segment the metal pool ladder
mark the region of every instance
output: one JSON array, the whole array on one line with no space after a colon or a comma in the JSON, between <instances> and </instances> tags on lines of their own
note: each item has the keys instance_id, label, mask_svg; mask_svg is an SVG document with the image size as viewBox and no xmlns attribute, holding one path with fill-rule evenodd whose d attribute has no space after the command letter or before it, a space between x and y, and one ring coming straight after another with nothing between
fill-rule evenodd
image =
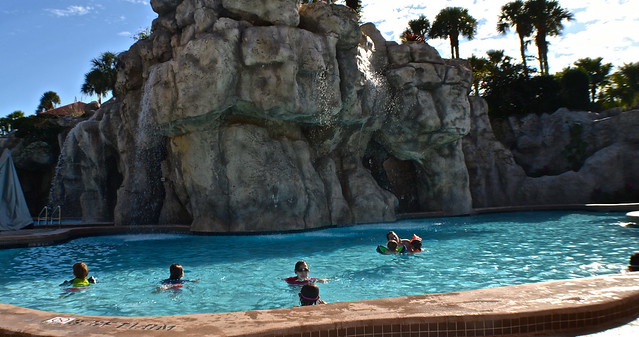
<instances>
[{"instance_id":1,"label":"metal pool ladder","mask_svg":"<svg viewBox=\"0 0 639 337\"><path fill-rule=\"evenodd\" d=\"M54 220L56 220L57 224L61 224L61 206L59 205L53 208L48 205L43 207L38 216L36 220L36 225L45 224L54 224ZM56 216L57 213L57 218Z\"/></svg>"}]
</instances>

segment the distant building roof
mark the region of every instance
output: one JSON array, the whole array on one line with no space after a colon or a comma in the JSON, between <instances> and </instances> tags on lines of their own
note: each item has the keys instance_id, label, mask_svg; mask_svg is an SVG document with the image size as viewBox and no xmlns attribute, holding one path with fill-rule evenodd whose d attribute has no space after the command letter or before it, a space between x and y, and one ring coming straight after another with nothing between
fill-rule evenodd
<instances>
[{"instance_id":1,"label":"distant building roof","mask_svg":"<svg viewBox=\"0 0 639 337\"><path fill-rule=\"evenodd\" d=\"M81 102L74 102L74 103L66 105L38 113L41 115L60 116L58 117L70 116L77 117L82 115L86 112L84 109L87 103Z\"/></svg>"}]
</instances>

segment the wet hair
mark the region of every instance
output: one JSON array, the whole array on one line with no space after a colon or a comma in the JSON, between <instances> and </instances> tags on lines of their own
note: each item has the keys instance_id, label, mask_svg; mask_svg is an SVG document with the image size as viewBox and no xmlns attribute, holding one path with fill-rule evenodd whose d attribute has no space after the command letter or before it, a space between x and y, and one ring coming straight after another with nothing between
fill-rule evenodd
<instances>
[{"instance_id":1,"label":"wet hair","mask_svg":"<svg viewBox=\"0 0 639 337\"><path fill-rule=\"evenodd\" d=\"M183 267L179 264L172 264L170 267L170 278L173 279L180 279L184 274Z\"/></svg>"},{"instance_id":2,"label":"wet hair","mask_svg":"<svg viewBox=\"0 0 639 337\"><path fill-rule=\"evenodd\" d=\"M394 240L389 240L387 243L388 250L389 249L395 251L396 251L398 246L398 242Z\"/></svg>"},{"instance_id":3,"label":"wet hair","mask_svg":"<svg viewBox=\"0 0 639 337\"><path fill-rule=\"evenodd\" d=\"M301 306L315 305L320 298L319 293L319 287L313 283L303 285L299 293L300 301Z\"/></svg>"},{"instance_id":4,"label":"wet hair","mask_svg":"<svg viewBox=\"0 0 639 337\"><path fill-rule=\"evenodd\" d=\"M422 241L420 240L413 240L410 242L413 249L421 249L422 245Z\"/></svg>"},{"instance_id":5,"label":"wet hair","mask_svg":"<svg viewBox=\"0 0 639 337\"><path fill-rule=\"evenodd\" d=\"M76 278L80 278L83 279L87 277L89 272L89 270L86 264L82 262L78 262L73 265L73 273Z\"/></svg>"},{"instance_id":6,"label":"wet hair","mask_svg":"<svg viewBox=\"0 0 639 337\"><path fill-rule=\"evenodd\" d=\"M308 269L308 264L303 260L299 260L295 265L294 271L300 271L303 266L306 266Z\"/></svg>"},{"instance_id":7,"label":"wet hair","mask_svg":"<svg viewBox=\"0 0 639 337\"><path fill-rule=\"evenodd\" d=\"M636 253L632 254L629 260L629 265L628 267L629 271L639 271L639 252L634 252Z\"/></svg>"},{"instance_id":8,"label":"wet hair","mask_svg":"<svg viewBox=\"0 0 639 337\"><path fill-rule=\"evenodd\" d=\"M396 236L395 232L391 231L390 231L386 234L387 240L391 240L394 239L395 235ZM388 237L392 235L392 238Z\"/></svg>"}]
</instances>

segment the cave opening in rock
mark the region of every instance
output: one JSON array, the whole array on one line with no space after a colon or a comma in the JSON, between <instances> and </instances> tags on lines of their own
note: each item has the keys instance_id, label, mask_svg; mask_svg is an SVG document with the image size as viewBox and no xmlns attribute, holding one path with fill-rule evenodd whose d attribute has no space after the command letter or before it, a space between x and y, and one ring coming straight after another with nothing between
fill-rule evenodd
<instances>
[{"instance_id":1,"label":"cave opening in rock","mask_svg":"<svg viewBox=\"0 0 639 337\"><path fill-rule=\"evenodd\" d=\"M395 195L399 202L396 213L407 213L420 211L418 192L417 169L413 162L409 160L400 160L392 155L380 144L374 140L371 140L368 145L364 156L362 160L365 168L369 170L371 174L379 186Z\"/></svg>"}]
</instances>

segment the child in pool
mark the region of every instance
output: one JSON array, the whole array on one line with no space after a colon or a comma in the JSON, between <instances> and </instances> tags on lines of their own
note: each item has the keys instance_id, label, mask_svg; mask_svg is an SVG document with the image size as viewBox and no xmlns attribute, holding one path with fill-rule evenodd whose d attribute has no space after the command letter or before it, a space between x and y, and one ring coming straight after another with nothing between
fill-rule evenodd
<instances>
[{"instance_id":1,"label":"child in pool","mask_svg":"<svg viewBox=\"0 0 639 337\"><path fill-rule=\"evenodd\" d=\"M405 246L408 245L408 244L410 240L406 239L402 239L393 231L389 231L386 235L388 241L392 241L391 240L398 242L397 243Z\"/></svg>"},{"instance_id":2,"label":"child in pool","mask_svg":"<svg viewBox=\"0 0 639 337\"><path fill-rule=\"evenodd\" d=\"M88 266L82 262L78 262L73 265L73 273L75 277L73 280L65 281L60 285L63 286L84 287L97 283L96 278L92 276L87 278L89 271Z\"/></svg>"},{"instance_id":3,"label":"child in pool","mask_svg":"<svg viewBox=\"0 0 639 337\"><path fill-rule=\"evenodd\" d=\"M166 279L161 282L162 285L168 287L181 287L181 285L187 282L196 282L199 280L194 280L192 281L183 279L184 275L184 271L183 267L179 264L172 264L170 267L170 278Z\"/></svg>"},{"instance_id":4,"label":"child in pool","mask_svg":"<svg viewBox=\"0 0 639 337\"><path fill-rule=\"evenodd\" d=\"M382 254L389 254L404 253L406 252L406 248L402 245L400 246L396 240L389 240L386 247L382 246L381 245L377 247L376 251Z\"/></svg>"},{"instance_id":5,"label":"child in pool","mask_svg":"<svg viewBox=\"0 0 639 337\"><path fill-rule=\"evenodd\" d=\"M418 252L422 252L422 239L418 236L415 233L409 242L408 248L408 252L416 253Z\"/></svg>"},{"instance_id":6,"label":"child in pool","mask_svg":"<svg viewBox=\"0 0 639 337\"><path fill-rule=\"evenodd\" d=\"M310 269L308 265L305 261L298 261L295 265L295 269L296 276L285 278L283 280L290 284L299 285L303 285L311 283L320 282L327 282L331 279L325 279L311 278L309 277Z\"/></svg>"},{"instance_id":7,"label":"child in pool","mask_svg":"<svg viewBox=\"0 0 639 337\"><path fill-rule=\"evenodd\" d=\"M303 306L322 304L326 304L327 303L320 299L319 292L319 287L313 283L307 284L302 287L298 295L300 299L300 305Z\"/></svg>"}]
</instances>

